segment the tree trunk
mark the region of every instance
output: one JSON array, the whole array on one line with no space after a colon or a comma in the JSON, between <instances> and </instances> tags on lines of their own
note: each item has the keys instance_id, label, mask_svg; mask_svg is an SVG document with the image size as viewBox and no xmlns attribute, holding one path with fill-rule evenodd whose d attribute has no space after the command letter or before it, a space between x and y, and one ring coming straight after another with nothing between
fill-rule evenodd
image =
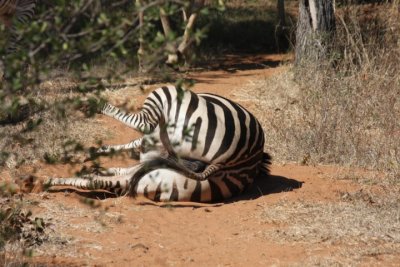
<instances>
[{"instance_id":1,"label":"tree trunk","mask_svg":"<svg viewBox=\"0 0 400 267\"><path fill-rule=\"evenodd\" d=\"M329 55L329 45L335 31L334 0L300 0L299 5L299 17L296 34L296 63L297 65L304 61L313 61L315 62L323 58L327 58Z\"/></svg>"},{"instance_id":2,"label":"tree trunk","mask_svg":"<svg viewBox=\"0 0 400 267\"><path fill-rule=\"evenodd\" d=\"M278 18L278 22L277 27L278 25L278 30L282 31L285 26L286 28L286 24L285 11L284 0L278 0L277 3Z\"/></svg>"},{"instance_id":3,"label":"tree trunk","mask_svg":"<svg viewBox=\"0 0 400 267\"><path fill-rule=\"evenodd\" d=\"M188 54L190 53L189 49L193 41L192 37L192 33L194 29L194 26L198 16L198 14L205 4L205 0L191 0L190 4L189 11L184 11L183 14L186 25L181 41L177 48L176 55L169 55L166 64L172 65L178 63L181 57L182 57L186 65L188 62Z\"/></svg>"},{"instance_id":4,"label":"tree trunk","mask_svg":"<svg viewBox=\"0 0 400 267\"><path fill-rule=\"evenodd\" d=\"M278 51L285 50L288 48L289 42L289 35L287 30L288 28L286 22L286 18L284 0L277 0L277 12L278 16L277 18L276 33L275 31Z\"/></svg>"},{"instance_id":5,"label":"tree trunk","mask_svg":"<svg viewBox=\"0 0 400 267\"><path fill-rule=\"evenodd\" d=\"M185 25L185 29L183 35L179 44L175 47L175 51L169 54L165 63L168 65L174 65L183 59L186 64L188 59L186 56L191 53L189 50L191 45L193 42L192 33L194 29L195 22L197 18L200 11L205 4L205 0L190 0L190 3L187 9L188 10L182 9L183 13L183 17ZM146 52L143 33L144 21L144 16L142 8L145 2L144 0L136 0L136 5L139 9L139 48L137 53L138 57L139 67L139 72L146 72L144 64L144 60ZM160 19L165 36L168 36L172 31L168 16L163 6L160 6L159 11Z\"/></svg>"},{"instance_id":6,"label":"tree trunk","mask_svg":"<svg viewBox=\"0 0 400 267\"><path fill-rule=\"evenodd\" d=\"M136 4L137 6L140 10L138 15L139 17L139 48L137 52L138 59L138 63L139 73L141 73L145 72L144 67L143 59L145 51L144 46L143 34L144 18L144 14L142 9L141 11L143 4L142 0L136 0Z\"/></svg>"},{"instance_id":7,"label":"tree trunk","mask_svg":"<svg viewBox=\"0 0 400 267\"><path fill-rule=\"evenodd\" d=\"M171 33L171 28L168 17L166 13L164 8L162 7L160 7L160 19L162 24L163 32L164 30L164 35L167 36Z\"/></svg>"}]
</instances>

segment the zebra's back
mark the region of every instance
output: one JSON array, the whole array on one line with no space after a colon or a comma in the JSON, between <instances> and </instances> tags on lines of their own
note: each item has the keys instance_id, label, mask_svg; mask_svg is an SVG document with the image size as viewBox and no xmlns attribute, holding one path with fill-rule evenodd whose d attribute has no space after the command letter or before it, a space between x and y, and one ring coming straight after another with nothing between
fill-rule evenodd
<instances>
[{"instance_id":1,"label":"zebra's back","mask_svg":"<svg viewBox=\"0 0 400 267\"><path fill-rule=\"evenodd\" d=\"M158 88L150 94L144 105L144 111L155 114L159 117L163 115L166 119L168 137L172 144L175 152L179 157L194 159L209 163L215 163L227 165L233 165L237 162L241 162L252 155L263 151L264 141L264 136L262 128L257 119L248 111L236 103L220 96L209 94L196 94L190 91L184 91L173 86ZM150 139L160 138L159 128L157 130L149 134Z\"/></svg>"}]
</instances>

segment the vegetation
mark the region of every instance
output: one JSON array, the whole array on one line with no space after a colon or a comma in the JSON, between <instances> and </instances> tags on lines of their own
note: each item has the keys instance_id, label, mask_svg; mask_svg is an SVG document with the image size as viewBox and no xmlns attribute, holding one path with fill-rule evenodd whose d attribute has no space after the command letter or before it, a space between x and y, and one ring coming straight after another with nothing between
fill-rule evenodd
<instances>
[{"instance_id":1,"label":"vegetation","mask_svg":"<svg viewBox=\"0 0 400 267\"><path fill-rule=\"evenodd\" d=\"M217 52L223 53L232 52L256 53L275 52L279 50L283 52L288 48L288 42L277 42L275 29L277 21L276 7L274 2L262 0L264 1L228 1L228 2L223 12L211 12L206 16L200 17L199 21L199 25L207 26L207 35L201 44L200 49L200 56L208 50L213 54ZM240 33L240 38L235 34L231 33Z\"/></svg>"},{"instance_id":2,"label":"vegetation","mask_svg":"<svg viewBox=\"0 0 400 267\"><path fill-rule=\"evenodd\" d=\"M142 83L153 83L159 81L174 81L181 76L163 64L174 45L179 41L183 31L180 10L181 5L174 4L162 6L171 17L171 25L175 31L169 36L164 36L158 16L158 5L148 7L145 11L145 21L142 35L147 44L145 48L149 73L139 74L137 55L140 31L138 17L139 10L132 1L121 1L116 4L106 1L82 1L65 1L45 2L38 6L37 16L31 26L18 25L21 37L18 53L7 56L4 62L7 66L5 76L11 78L1 84L0 107L0 152L0 165L15 168L22 164L27 164L45 160L51 163L73 161L72 154L89 152L81 143L97 146L108 134L100 131L100 126L86 117L94 115L99 104L110 95L110 91L128 92L120 89ZM224 8L217 5L208 6L202 10L197 29L193 36L194 41L204 40L197 49L200 61L194 58L193 64L214 60L221 51L245 50L244 39L251 41L252 47L245 48L251 52L264 51L273 51L277 44L272 37L275 19L275 7L268 1L262 1L262 9L254 8L260 6L251 1L244 3L233 1ZM248 35L244 38L236 38L230 32L240 32ZM28 75L22 76L22 66L29 66ZM0 39L0 49L7 39ZM132 108L139 108L133 104L125 103ZM88 131L84 129L97 129L97 131ZM119 104L126 100L126 94Z\"/></svg>"},{"instance_id":3,"label":"vegetation","mask_svg":"<svg viewBox=\"0 0 400 267\"><path fill-rule=\"evenodd\" d=\"M27 209L27 204L21 195L16 195L18 186L15 184L4 181L0 181L0 264L3 266L11 266L21 265L24 263L24 259L17 255L21 254L24 256L32 256L32 248L39 246L48 239L46 231L49 224L39 217L33 217L32 212Z\"/></svg>"},{"instance_id":4,"label":"vegetation","mask_svg":"<svg viewBox=\"0 0 400 267\"><path fill-rule=\"evenodd\" d=\"M282 200L278 203L264 208L259 216L263 222L278 225L273 230L269 230L262 233L263 238L270 241L272 239L281 244L296 243L318 244L322 247L328 246L339 247L332 255L321 257L313 255L304 264L308 266L356 265L363 264L366 258L376 255L396 255L400 248L399 216L400 204L397 194L400 192L390 192L385 196L359 191L351 194L341 193L341 201L333 203L302 201L295 202ZM290 225L284 226L289 221Z\"/></svg>"},{"instance_id":5,"label":"vegetation","mask_svg":"<svg viewBox=\"0 0 400 267\"><path fill-rule=\"evenodd\" d=\"M75 151L83 150L78 143L81 139L75 134L68 134L69 130L79 130L78 124L71 125L66 117L74 114L85 124L84 115L91 116L96 113L97 105L102 103L101 93L106 88L124 87L126 78L137 75L137 53L139 36L141 33L147 42L146 52L153 57L147 63L155 68L163 63L179 36L180 27L176 35L164 37L158 24L158 11L162 6L170 16L175 17L183 6L179 4L163 4L153 0L146 7L135 6L134 1L122 1L115 3L108 1L82 1L65 1L41 2L38 6L37 15L30 25L16 25L21 39L17 53L5 54L5 51L0 51L0 55L4 55L4 80L1 84L0 105L0 124L5 125L0 133L1 139L0 145L1 151L0 164L5 165L9 159L15 162L14 167L24 162L31 162L44 156L51 161L59 160L64 153L59 148L64 146L73 147L71 143L76 144ZM143 29L139 26L138 14L142 9L145 13L145 22ZM45 131L54 137L39 135L33 130ZM0 47L5 47L6 38L1 38ZM59 131L59 123L63 124L66 131ZM92 138L93 143L103 136L96 136ZM53 143L42 141L51 139ZM195 31L194 38L199 37ZM64 140L62 144L58 140Z\"/></svg>"},{"instance_id":6,"label":"vegetation","mask_svg":"<svg viewBox=\"0 0 400 267\"><path fill-rule=\"evenodd\" d=\"M45 226L47 222L39 218L33 218L25 200L19 200L8 193L8 187L22 194L23 186L17 186L16 183L37 182L35 166L28 176L21 174L19 167L30 164L51 163L81 163L83 159L76 156L77 152L87 157L90 149L82 146L80 142L97 146L108 133L103 131L90 117L96 113L99 105L108 94L104 89L125 87L131 76L137 77L138 63L137 53L140 37L146 42L147 63L149 71L156 71L163 66L168 54L174 51L184 28L180 26L181 20L176 19L177 31L167 36L163 35L158 16L162 7L171 18L179 17L182 8L186 8L187 2L147 1L145 5L136 5L134 1L88 1L84 0L70 1L56 0L58 1L38 1L35 18L27 24L15 24L19 39L16 53L6 53L5 48L9 33L1 23L0 56L2 66L0 75L0 180L6 191L0 191L0 261L1 265L20 264L9 260L9 256L33 248L46 239ZM192 34L191 38L198 42L202 39L202 28L198 27ZM145 25L139 25L139 12L144 12ZM17 249L6 252L12 244L17 244ZM96 160L93 165L98 167ZM138 84L138 78L133 83ZM86 171L86 166L80 172Z\"/></svg>"},{"instance_id":7,"label":"vegetation","mask_svg":"<svg viewBox=\"0 0 400 267\"><path fill-rule=\"evenodd\" d=\"M326 164L356 168L353 174L336 175L334 179L350 179L368 190L355 193L340 192L338 202L284 201L264 208L257 218L264 223L280 225L278 230L260 233L270 239L286 243L305 242L344 245L341 254L345 261L316 260L307 265L358 264L362 255L399 254L400 154L400 13L398 1L377 5L358 5L342 1L336 11L336 32L327 43L329 54L315 62L306 60L295 66L287 65L285 72L268 79L254 81L237 93L241 100L257 104L251 108L266 130L266 150L271 152L275 163L293 162L305 165ZM169 54L175 51L184 30L181 9L186 1L150 1L153 5L139 7L132 1L57 1L43 1L31 26L17 25L21 40L17 53L6 55L4 50L7 32L0 24L0 57L3 61L5 78L0 85L0 197L0 263L8 263L5 254L11 244L18 244L25 255L30 255L31 250L49 240L48 225L52 215L34 218L22 193L23 187L16 184L22 180L36 183L38 169L45 164L72 163L73 171L79 173L101 167L96 160L78 170L74 165L89 155L90 149L81 144L98 147L111 134L92 118L102 101L109 98L131 110L138 109L136 98L146 90L146 84L161 81L174 81L185 76L184 72L176 72L164 64ZM295 11L289 8L289 38L280 43L275 40L276 3L268 0L232 0L223 5L215 5L202 10L192 41L196 44L196 57L190 62L196 66L210 65L212 60L225 53L257 53L285 51L293 40ZM60 225L64 226L69 217L77 218L86 216L86 208L64 211L54 203L51 212L64 220ZM137 54L140 36L145 40L147 73L139 73ZM163 35L159 14L160 6L168 13L175 30L171 35ZM120 215L103 212L99 215L102 219L122 223ZM143 29L139 25L139 10L145 10L145 23ZM94 226L91 231L106 231L103 224ZM54 244L65 246L69 241L54 239ZM31 167L29 177L25 177L26 166ZM97 207L98 202L88 202L90 206ZM298 3L287 1L292 7ZM138 86L143 90L130 90ZM295 221L295 225L286 225L291 221Z\"/></svg>"},{"instance_id":8,"label":"vegetation","mask_svg":"<svg viewBox=\"0 0 400 267\"><path fill-rule=\"evenodd\" d=\"M398 119L400 115L400 75L400 45L398 41L400 35L399 12L396 4L382 5L376 11L355 7L343 8L337 12L337 31L331 48L332 52L329 58L320 60L316 65L313 61L305 62L301 65L280 76L279 81L259 81L255 87L246 89L245 94L258 103L259 109L258 114L264 118L264 127L273 129L267 133L267 150L271 149L278 160L300 162L304 164L336 164L344 166L353 166L386 172L392 177L392 181L398 183L400 172L400 139L395 137L399 134L400 125ZM284 101L276 102L271 105L270 95L275 93L283 96ZM264 111L264 106L276 109L272 116ZM265 90L265 86L272 87L272 90ZM371 15L365 16L366 11Z\"/></svg>"},{"instance_id":9,"label":"vegetation","mask_svg":"<svg viewBox=\"0 0 400 267\"><path fill-rule=\"evenodd\" d=\"M336 11L336 33L327 48L331 52L316 62L312 59L295 66L288 65L285 72L270 79L254 81L238 93L239 97L257 105L257 117L261 119L266 132L266 150L271 152L275 162L287 163L292 162L308 165L334 165L342 169L324 177L333 181L350 180L362 188L356 191L339 191L336 201L302 199L294 201L284 199L272 205L266 205L258 215L261 221L275 226L261 234L266 240L290 246L301 244L322 249L329 247L329 255L313 255L300 265L317 266L378 264L382 258L394 258L399 254L400 152L399 123L400 111L400 14L397 0L392 3L377 5L344 5Z\"/></svg>"}]
</instances>

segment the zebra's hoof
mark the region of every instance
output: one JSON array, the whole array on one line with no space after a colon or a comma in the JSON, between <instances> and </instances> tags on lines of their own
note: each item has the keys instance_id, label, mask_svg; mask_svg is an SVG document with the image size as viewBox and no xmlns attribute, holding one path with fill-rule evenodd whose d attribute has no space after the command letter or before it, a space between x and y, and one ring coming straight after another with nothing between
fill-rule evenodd
<instances>
[{"instance_id":1,"label":"zebra's hoof","mask_svg":"<svg viewBox=\"0 0 400 267\"><path fill-rule=\"evenodd\" d=\"M48 178L42 183L43 191L48 191L48 190L52 185L53 178L52 180L52 178Z\"/></svg>"}]
</instances>

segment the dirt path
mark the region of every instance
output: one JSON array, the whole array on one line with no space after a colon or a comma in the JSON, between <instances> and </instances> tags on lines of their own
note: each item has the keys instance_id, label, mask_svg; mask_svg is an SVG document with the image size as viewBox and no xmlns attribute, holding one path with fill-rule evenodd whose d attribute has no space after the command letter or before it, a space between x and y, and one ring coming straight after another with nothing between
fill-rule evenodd
<instances>
[{"instance_id":1,"label":"dirt path","mask_svg":"<svg viewBox=\"0 0 400 267\"><path fill-rule=\"evenodd\" d=\"M338 202L345 195L357 194L362 187L349 181L340 181L327 178L335 175L338 169L331 167L316 167L293 165L280 166L273 163L271 177L265 181L259 181L244 195L221 206L191 207L170 206L162 208L155 205L137 205L137 201L124 197L87 202L78 193L46 193L29 195L35 215L51 222L50 240L35 250L34 262L45 263L51 265L102 266L268 266L272 265L287 266L350 264L374 265L380 263L394 266L400 261L400 256L393 253L385 253L361 256L349 262L346 253L352 249L353 244L338 241L333 237L327 236L328 240L296 240L291 237L279 235L283 230L296 222L274 219L270 212L279 210L294 203L322 203L321 205ZM191 74L198 81L194 89L198 92L211 92L232 98L235 89L253 79L267 77L285 69L278 65L283 56L275 55L228 59L224 64L214 67L222 70L214 70ZM108 143L120 143L130 141L136 135L120 124L106 118L100 116L95 117L117 133ZM73 172L66 166L45 166L39 171L38 176L47 174L67 176ZM123 166L132 162L128 160L114 159L105 162L105 166Z\"/></svg>"}]
</instances>

